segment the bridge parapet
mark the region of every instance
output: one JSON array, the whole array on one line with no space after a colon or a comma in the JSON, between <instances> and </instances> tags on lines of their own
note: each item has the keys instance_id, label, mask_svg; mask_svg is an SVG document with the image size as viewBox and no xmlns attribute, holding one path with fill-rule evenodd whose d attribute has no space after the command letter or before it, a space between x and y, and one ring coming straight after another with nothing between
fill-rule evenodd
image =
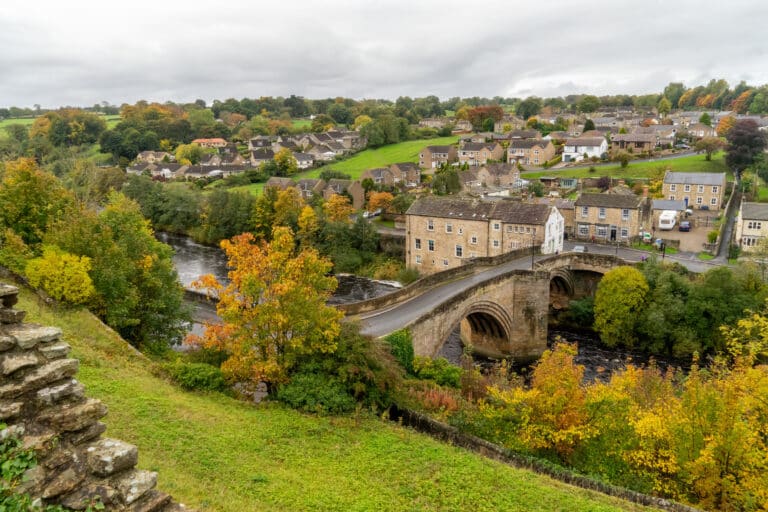
<instances>
[{"instance_id":1,"label":"bridge parapet","mask_svg":"<svg viewBox=\"0 0 768 512\"><path fill-rule=\"evenodd\" d=\"M622 258L612 255L589 253L583 253L567 252L540 260L535 264L535 268L539 270L554 271L565 268L575 270L590 271L603 274L615 267L634 264Z\"/></svg>"}]
</instances>

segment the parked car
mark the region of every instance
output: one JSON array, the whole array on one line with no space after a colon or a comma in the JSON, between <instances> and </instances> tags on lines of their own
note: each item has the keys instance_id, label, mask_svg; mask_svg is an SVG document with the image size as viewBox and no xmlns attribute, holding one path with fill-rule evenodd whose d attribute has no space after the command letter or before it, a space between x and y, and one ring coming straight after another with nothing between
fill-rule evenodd
<instances>
[{"instance_id":1,"label":"parked car","mask_svg":"<svg viewBox=\"0 0 768 512\"><path fill-rule=\"evenodd\" d=\"M577 245L573 247L572 252L582 253L586 253L588 252L588 248L585 246L581 245Z\"/></svg>"},{"instance_id":2,"label":"parked car","mask_svg":"<svg viewBox=\"0 0 768 512\"><path fill-rule=\"evenodd\" d=\"M683 232L687 232L691 230L691 222L689 221L681 221L679 224L679 231Z\"/></svg>"}]
</instances>

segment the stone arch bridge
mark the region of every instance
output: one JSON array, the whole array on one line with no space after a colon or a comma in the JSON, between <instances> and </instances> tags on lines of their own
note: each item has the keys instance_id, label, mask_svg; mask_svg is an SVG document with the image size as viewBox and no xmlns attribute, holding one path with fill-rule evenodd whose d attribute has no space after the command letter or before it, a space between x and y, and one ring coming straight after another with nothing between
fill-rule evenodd
<instances>
[{"instance_id":1,"label":"stone arch bridge","mask_svg":"<svg viewBox=\"0 0 768 512\"><path fill-rule=\"evenodd\" d=\"M417 283L398 292L367 301L342 307L349 316L360 319L362 333L379 337L405 327L411 331L416 355L435 357L450 334L459 325L463 343L470 343L477 353L493 357L511 357L517 361L528 361L538 358L546 348L548 320L550 308L559 309L566 307L570 299L593 295L601 276L613 267L630 264L623 259L610 255L583 253L566 253L539 260L530 271L530 259L524 258L493 267L476 269L463 276L455 270L446 272L442 281L438 275L428 276L426 285Z\"/></svg>"}]
</instances>

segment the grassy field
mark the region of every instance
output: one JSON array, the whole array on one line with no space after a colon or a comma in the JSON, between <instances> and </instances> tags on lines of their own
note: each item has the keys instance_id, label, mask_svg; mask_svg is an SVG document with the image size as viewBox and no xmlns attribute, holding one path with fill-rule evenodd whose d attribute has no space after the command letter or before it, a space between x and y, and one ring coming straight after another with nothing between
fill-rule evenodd
<instances>
[{"instance_id":1,"label":"grassy field","mask_svg":"<svg viewBox=\"0 0 768 512\"><path fill-rule=\"evenodd\" d=\"M458 136L445 137L430 139L409 141L388 145L378 148L365 150L343 161L330 163L318 168L298 174L296 179L305 178L317 178L324 169L331 169L343 172L350 175L354 179L358 179L363 172L368 169L387 166L393 163L418 161L418 154L421 149L429 145L445 145L457 142Z\"/></svg>"},{"instance_id":2,"label":"grassy field","mask_svg":"<svg viewBox=\"0 0 768 512\"><path fill-rule=\"evenodd\" d=\"M107 435L136 444L140 450L139 467L160 472L158 487L182 502L201 511L292 511L315 510L392 511L410 510L445 511L481 510L530 511L608 511L648 509L566 485L534 473L518 470L438 442L426 436L372 416L333 418L300 414L276 405L255 407L219 394L186 393L156 375L152 364L87 312L63 310L55 313L38 303L31 293L23 292L18 308L28 310L28 321L61 327L81 365L78 377L87 387L88 395L102 400L109 407Z\"/></svg>"},{"instance_id":3,"label":"grassy field","mask_svg":"<svg viewBox=\"0 0 768 512\"><path fill-rule=\"evenodd\" d=\"M307 119L294 119L291 121L293 128L302 129L308 129L312 126L312 121Z\"/></svg>"}]
</instances>

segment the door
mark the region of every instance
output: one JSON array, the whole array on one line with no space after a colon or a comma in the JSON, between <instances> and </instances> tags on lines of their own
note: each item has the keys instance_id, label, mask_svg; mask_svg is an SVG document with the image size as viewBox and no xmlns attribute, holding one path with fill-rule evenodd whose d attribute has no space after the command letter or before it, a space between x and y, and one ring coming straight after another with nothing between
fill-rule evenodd
<instances>
[{"instance_id":1,"label":"door","mask_svg":"<svg viewBox=\"0 0 768 512\"><path fill-rule=\"evenodd\" d=\"M611 226L610 229L610 239L611 241L615 241L617 237L617 227L615 226Z\"/></svg>"}]
</instances>

